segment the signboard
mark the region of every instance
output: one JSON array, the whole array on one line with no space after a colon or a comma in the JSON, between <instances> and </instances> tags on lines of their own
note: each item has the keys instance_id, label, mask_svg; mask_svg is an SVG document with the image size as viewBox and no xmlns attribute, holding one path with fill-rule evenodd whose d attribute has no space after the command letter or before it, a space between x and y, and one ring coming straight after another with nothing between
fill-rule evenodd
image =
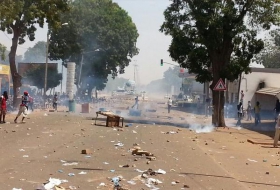
<instances>
[{"instance_id":1,"label":"signboard","mask_svg":"<svg viewBox=\"0 0 280 190\"><path fill-rule=\"evenodd\" d=\"M0 74L7 75L11 74L10 73L10 66L8 65L0 64Z\"/></svg>"},{"instance_id":2,"label":"signboard","mask_svg":"<svg viewBox=\"0 0 280 190\"><path fill-rule=\"evenodd\" d=\"M215 86L213 90L218 91L224 91L228 89L226 87L225 84L221 78L220 78L216 85Z\"/></svg>"}]
</instances>

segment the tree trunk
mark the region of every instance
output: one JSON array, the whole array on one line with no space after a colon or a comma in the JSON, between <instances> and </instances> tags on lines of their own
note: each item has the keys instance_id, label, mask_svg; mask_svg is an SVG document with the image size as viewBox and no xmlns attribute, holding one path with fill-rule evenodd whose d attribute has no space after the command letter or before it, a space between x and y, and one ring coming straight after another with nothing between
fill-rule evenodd
<instances>
[{"instance_id":1,"label":"tree trunk","mask_svg":"<svg viewBox=\"0 0 280 190\"><path fill-rule=\"evenodd\" d=\"M13 101L13 106L14 108L18 106L17 103L17 98L19 95L19 89L21 86L21 79L22 77L18 74L15 61L16 54L18 43L18 41L20 33L17 29L14 29L13 32L12 44L11 49L9 55L9 59L11 72L13 83L13 94L14 92Z\"/></svg>"},{"instance_id":2,"label":"tree trunk","mask_svg":"<svg viewBox=\"0 0 280 190\"><path fill-rule=\"evenodd\" d=\"M224 91L218 91L212 90L213 100L213 108L214 108L212 116L212 124L216 126L217 127L224 127L226 126L224 118L224 100L225 102L224 93L225 95Z\"/></svg>"}]
</instances>

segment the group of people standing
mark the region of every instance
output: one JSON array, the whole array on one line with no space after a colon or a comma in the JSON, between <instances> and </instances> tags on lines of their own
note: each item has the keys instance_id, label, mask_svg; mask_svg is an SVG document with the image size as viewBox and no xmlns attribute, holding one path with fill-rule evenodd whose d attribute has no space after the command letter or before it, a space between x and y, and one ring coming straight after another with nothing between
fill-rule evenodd
<instances>
[{"instance_id":1,"label":"group of people standing","mask_svg":"<svg viewBox=\"0 0 280 190\"><path fill-rule=\"evenodd\" d=\"M247 117L247 121L252 120L252 116L254 112L255 116L255 125L257 125L261 122L261 118L260 114L261 110L261 106L259 101L257 101L253 109L251 102L249 100L247 106L247 108L245 109L244 110L242 98L241 100L237 106L238 120L236 125L241 125L241 120L244 116L244 112L246 109Z\"/></svg>"},{"instance_id":2,"label":"group of people standing","mask_svg":"<svg viewBox=\"0 0 280 190\"><path fill-rule=\"evenodd\" d=\"M22 117L21 121L24 122L24 119L27 117L29 108L32 112L34 109L33 107L34 103L34 98L30 96L28 92L26 91L25 91L22 96L21 99L21 104L19 105L19 109L15 119L14 118L14 122L17 123L18 118L22 115ZM6 123L7 105L8 95L7 91L4 91L2 96L0 96L0 123ZM56 94L53 99L53 107L57 112L57 106L58 98Z\"/></svg>"}]
</instances>

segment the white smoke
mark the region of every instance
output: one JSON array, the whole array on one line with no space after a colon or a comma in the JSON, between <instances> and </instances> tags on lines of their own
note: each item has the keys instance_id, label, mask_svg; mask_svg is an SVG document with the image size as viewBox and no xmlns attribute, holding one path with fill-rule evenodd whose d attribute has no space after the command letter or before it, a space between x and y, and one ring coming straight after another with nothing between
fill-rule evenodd
<instances>
[{"instance_id":1,"label":"white smoke","mask_svg":"<svg viewBox=\"0 0 280 190\"><path fill-rule=\"evenodd\" d=\"M213 132L215 128L214 126L209 124L210 125L205 125L194 123L196 124L190 124L189 129L196 132L197 133L208 133Z\"/></svg>"}]
</instances>

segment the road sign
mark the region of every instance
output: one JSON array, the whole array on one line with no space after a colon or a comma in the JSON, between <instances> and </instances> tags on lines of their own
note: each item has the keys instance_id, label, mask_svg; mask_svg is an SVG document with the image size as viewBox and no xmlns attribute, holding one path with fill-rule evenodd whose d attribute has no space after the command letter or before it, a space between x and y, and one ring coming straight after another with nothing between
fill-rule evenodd
<instances>
[{"instance_id":1,"label":"road sign","mask_svg":"<svg viewBox=\"0 0 280 190\"><path fill-rule=\"evenodd\" d=\"M224 91L228 89L226 87L225 84L221 78L220 78L216 85L215 86L213 90L218 91Z\"/></svg>"}]
</instances>

